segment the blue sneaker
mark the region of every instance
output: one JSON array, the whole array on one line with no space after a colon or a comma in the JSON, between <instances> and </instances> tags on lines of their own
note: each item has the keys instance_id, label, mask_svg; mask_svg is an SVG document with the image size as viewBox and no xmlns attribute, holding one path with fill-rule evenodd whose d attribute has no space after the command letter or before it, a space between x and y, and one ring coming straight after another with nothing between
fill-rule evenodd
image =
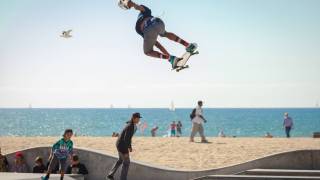
<instances>
[{"instance_id":1,"label":"blue sneaker","mask_svg":"<svg viewBox=\"0 0 320 180\"><path fill-rule=\"evenodd\" d=\"M186 49L186 51L191 53L195 52L198 47L199 46L195 43L191 43Z\"/></svg>"},{"instance_id":2,"label":"blue sneaker","mask_svg":"<svg viewBox=\"0 0 320 180\"><path fill-rule=\"evenodd\" d=\"M173 69L175 69L177 67L177 63L182 59L175 56L170 56L169 61L171 64Z\"/></svg>"}]
</instances>

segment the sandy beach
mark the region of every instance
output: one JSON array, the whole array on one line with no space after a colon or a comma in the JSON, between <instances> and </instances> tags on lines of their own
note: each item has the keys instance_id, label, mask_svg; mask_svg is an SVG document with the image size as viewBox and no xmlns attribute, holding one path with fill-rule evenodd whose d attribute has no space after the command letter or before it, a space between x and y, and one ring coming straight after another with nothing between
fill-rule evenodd
<instances>
[{"instance_id":1,"label":"sandy beach","mask_svg":"<svg viewBox=\"0 0 320 180\"><path fill-rule=\"evenodd\" d=\"M268 155L291 150L310 149L320 149L320 139L304 138L293 138L289 139L281 138L274 138L270 139L264 138L208 138L210 143L206 144L196 143L190 143L187 138L161 138L133 137L133 147L134 151L131 155L131 159L158 166L166 167L184 170L198 170L216 168L244 162ZM39 146L51 146L59 137L0 137L0 145L4 154L27 148ZM116 138L106 137L74 137L73 141L76 147L83 147L101 151L110 154L116 155L117 153L115 146Z\"/></svg>"}]
</instances>

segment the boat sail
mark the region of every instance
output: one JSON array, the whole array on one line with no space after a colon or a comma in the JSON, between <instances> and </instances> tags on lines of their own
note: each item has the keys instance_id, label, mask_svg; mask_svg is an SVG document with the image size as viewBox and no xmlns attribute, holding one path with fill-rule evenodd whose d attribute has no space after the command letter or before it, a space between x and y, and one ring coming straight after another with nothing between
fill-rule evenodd
<instances>
[{"instance_id":1,"label":"boat sail","mask_svg":"<svg viewBox=\"0 0 320 180\"><path fill-rule=\"evenodd\" d=\"M171 111L175 111L175 108L174 101L171 101L171 105L169 109Z\"/></svg>"}]
</instances>

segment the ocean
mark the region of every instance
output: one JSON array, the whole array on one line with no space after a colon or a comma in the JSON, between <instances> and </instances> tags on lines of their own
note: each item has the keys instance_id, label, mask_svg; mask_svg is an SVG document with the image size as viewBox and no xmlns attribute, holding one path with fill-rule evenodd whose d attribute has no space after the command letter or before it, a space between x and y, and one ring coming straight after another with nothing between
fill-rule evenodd
<instances>
[{"instance_id":1,"label":"ocean","mask_svg":"<svg viewBox=\"0 0 320 180\"><path fill-rule=\"evenodd\" d=\"M72 128L78 136L111 136L112 132L119 132L124 126L133 112L140 112L143 117L142 122L144 128L139 128L136 134L138 136L150 136L150 131L152 127L159 125L158 136L163 136L167 135L169 126L172 121L181 121L183 125L182 132L184 136L190 136L191 122L189 116L193 109L177 109L173 112L168 109L119 109L115 108L109 109L47 109L27 108L25 109L0 109L0 136L59 136L67 128ZM311 137L314 132L320 132L320 108L278 108L274 109L270 108L263 109L255 108L204 108L204 115L208 121L204 126L206 136L217 136L221 129L227 136L248 137L262 137L267 131L273 135L279 137L286 137L282 127L283 119L283 113L288 112L290 117L292 117L294 122L294 128L292 132L292 137Z\"/></svg>"}]
</instances>

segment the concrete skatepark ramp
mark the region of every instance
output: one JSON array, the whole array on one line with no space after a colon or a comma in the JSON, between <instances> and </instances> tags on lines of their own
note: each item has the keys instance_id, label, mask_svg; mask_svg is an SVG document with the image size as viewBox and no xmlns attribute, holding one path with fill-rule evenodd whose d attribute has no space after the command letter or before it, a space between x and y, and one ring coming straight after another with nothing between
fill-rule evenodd
<instances>
[{"instance_id":1,"label":"concrete skatepark ramp","mask_svg":"<svg viewBox=\"0 0 320 180\"><path fill-rule=\"evenodd\" d=\"M162 180L166 180L170 179L179 180L194 179L198 177L202 177L212 175L226 175L237 174L237 173L252 169L279 169L312 170L320 170L320 150L299 150L295 151L287 152L276 154L239 164L221 168L199 171L183 171L166 168L152 166L147 164L135 161L131 162L128 179L131 180L155 180L153 179ZM98 151L80 148L75 148L75 153L79 155L81 162L87 166L89 173L85 178L87 180L104 180L108 170L109 170L118 158ZM21 150L25 156L26 162L30 169L33 165L34 158L41 155L45 160L49 155L50 147L37 147L35 148ZM9 163L12 164L14 159L14 152L7 155ZM119 173L115 175L118 177Z\"/></svg>"},{"instance_id":2,"label":"concrete skatepark ramp","mask_svg":"<svg viewBox=\"0 0 320 180\"><path fill-rule=\"evenodd\" d=\"M41 176L41 174L22 173L21 173L0 173L0 179L3 180L39 180ZM84 177L80 175L66 175L64 178L64 180L84 180ZM58 175L54 175L54 174L50 176L50 180L60 180L60 176Z\"/></svg>"}]
</instances>

